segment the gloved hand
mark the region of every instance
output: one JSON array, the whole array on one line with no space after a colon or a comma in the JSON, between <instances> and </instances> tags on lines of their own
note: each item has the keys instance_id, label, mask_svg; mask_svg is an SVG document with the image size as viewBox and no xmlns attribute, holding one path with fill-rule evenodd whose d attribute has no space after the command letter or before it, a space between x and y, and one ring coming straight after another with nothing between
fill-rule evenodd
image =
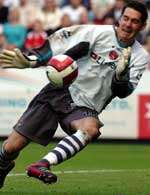
<instances>
[{"instance_id":1,"label":"gloved hand","mask_svg":"<svg viewBox=\"0 0 150 195\"><path fill-rule=\"evenodd\" d=\"M31 67L35 65L37 61L37 57L35 55L29 56L27 56L20 51L21 50L17 48L15 49L14 50L14 51L7 50L3 50L2 54L1 52L0 55L0 67L5 68L16 68L20 69L27 68Z\"/></svg>"},{"instance_id":2,"label":"gloved hand","mask_svg":"<svg viewBox=\"0 0 150 195\"><path fill-rule=\"evenodd\" d=\"M129 62L131 55L131 47L127 47L129 48L124 48L117 64L116 69L116 76L117 80L121 80L122 76L123 76L127 73Z\"/></svg>"}]
</instances>

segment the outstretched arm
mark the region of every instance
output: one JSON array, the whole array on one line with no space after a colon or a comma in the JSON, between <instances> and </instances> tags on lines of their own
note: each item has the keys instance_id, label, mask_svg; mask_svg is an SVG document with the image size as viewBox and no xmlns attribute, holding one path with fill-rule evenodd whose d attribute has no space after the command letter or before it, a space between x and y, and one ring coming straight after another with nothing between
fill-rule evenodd
<instances>
[{"instance_id":1,"label":"outstretched arm","mask_svg":"<svg viewBox=\"0 0 150 195\"><path fill-rule=\"evenodd\" d=\"M0 66L3 68L17 68L21 69L26 68L35 68L43 66L46 66L49 59L53 56L50 44L48 40L47 40L43 46L39 48L34 49L30 51L29 51L28 55L27 55L23 53L18 49L13 50L15 51L4 50L0 55ZM75 60L76 60L86 55L88 55L87 54L89 50L89 43L87 42L81 42L69 49L63 54L65 54L71 57Z\"/></svg>"},{"instance_id":2,"label":"outstretched arm","mask_svg":"<svg viewBox=\"0 0 150 195\"><path fill-rule=\"evenodd\" d=\"M25 54L19 49L17 48L13 50L15 51L3 50L3 51L0 55L0 67L5 68L17 68L21 69L26 68L32 68L41 66L45 65L48 60L52 57L52 53L48 40L47 40L42 47L35 49L32 50L27 53L29 54Z\"/></svg>"},{"instance_id":3,"label":"outstretched arm","mask_svg":"<svg viewBox=\"0 0 150 195\"><path fill-rule=\"evenodd\" d=\"M34 49L27 54L27 55L22 53L21 51L17 49L13 51L4 50L0 55L0 66L4 68L26 68L30 67L33 68L41 66L46 66L47 62L49 61L51 57L60 54L64 54L68 55L74 59L75 60L76 60L82 57L87 54L97 38L97 32L95 32L95 28L94 26L84 25L76 25L74 26L60 29L48 37L47 40L43 46L39 48L35 49Z\"/></svg>"},{"instance_id":4,"label":"outstretched arm","mask_svg":"<svg viewBox=\"0 0 150 195\"><path fill-rule=\"evenodd\" d=\"M49 59L53 56L51 48L49 42L47 41L44 45L43 47L36 49L34 49L29 53L36 56L37 57L37 61L35 65L31 67L33 67L46 66L48 61L49 61ZM69 49L63 54L65 54L69 56L74 60L77 60L88 54L89 50L89 43L87 42L80 42Z\"/></svg>"}]
</instances>

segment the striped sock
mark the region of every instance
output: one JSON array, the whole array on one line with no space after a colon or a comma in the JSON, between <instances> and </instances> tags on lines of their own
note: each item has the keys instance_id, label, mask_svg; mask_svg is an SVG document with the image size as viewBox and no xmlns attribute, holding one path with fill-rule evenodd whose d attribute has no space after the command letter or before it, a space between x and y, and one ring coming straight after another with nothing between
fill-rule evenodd
<instances>
[{"instance_id":1,"label":"striped sock","mask_svg":"<svg viewBox=\"0 0 150 195\"><path fill-rule=\"evenodd\" d=\"M56 147L43 158L43 159L47 159L45 160L49 161L50 165L55 165L60 163L66 160L67 159L71 158L73 156L81 150L87 145L90 140L90 138L88 134L80 130L79 129L76 133L70 136L68 136L61 140Z\"/></svg>"}]
</instances>

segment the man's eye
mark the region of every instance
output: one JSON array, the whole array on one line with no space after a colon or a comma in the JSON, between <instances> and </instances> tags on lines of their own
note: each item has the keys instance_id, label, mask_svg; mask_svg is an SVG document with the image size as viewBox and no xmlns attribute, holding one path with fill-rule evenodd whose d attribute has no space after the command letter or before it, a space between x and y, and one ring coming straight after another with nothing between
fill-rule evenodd
<instances>
[{"instance_id":1,"label":"man's eye","mask_svg":"<svg viewBox=\"0 0 150 195\"><path fill-rule=\"evenodd\" d=\"M135 24L139 24L140 22L137 20L133 20L131 21Z\"/></svg>"},{"instance_id":2,"label":"man's eye","mask_svg":"<svg viewBox=\"0 0 150 195\"><path fill-rule=\"evenodd\" d=\"M128 21L128 18L126 17L122 18L125 20L123 21Z\"/></svg>"}]
</instances>

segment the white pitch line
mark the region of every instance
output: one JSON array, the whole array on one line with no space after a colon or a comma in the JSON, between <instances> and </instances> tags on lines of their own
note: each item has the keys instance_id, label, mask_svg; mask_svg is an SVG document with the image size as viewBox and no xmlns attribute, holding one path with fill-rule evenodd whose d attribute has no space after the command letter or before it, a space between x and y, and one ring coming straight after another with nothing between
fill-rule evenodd
<instances>
[{"instance_id":1,"label":"white pitch line","mask_svg":"<svg viewBox=\"0 0 150 195\"><path fill-rule=\"evenodd\" d=\"M83 173L81 174L85 174L89 173L87 174L102 173L114 173L125 172L123 173L128 172L145 172L150 171L150 169L102 169L100 170L78 170L62 171L54 171L55 174L79 174ZM27 174L23 173L11 173L13 174L8 174L9 177L21 176L25 176Z\"/></svg>"}]
</instances>

